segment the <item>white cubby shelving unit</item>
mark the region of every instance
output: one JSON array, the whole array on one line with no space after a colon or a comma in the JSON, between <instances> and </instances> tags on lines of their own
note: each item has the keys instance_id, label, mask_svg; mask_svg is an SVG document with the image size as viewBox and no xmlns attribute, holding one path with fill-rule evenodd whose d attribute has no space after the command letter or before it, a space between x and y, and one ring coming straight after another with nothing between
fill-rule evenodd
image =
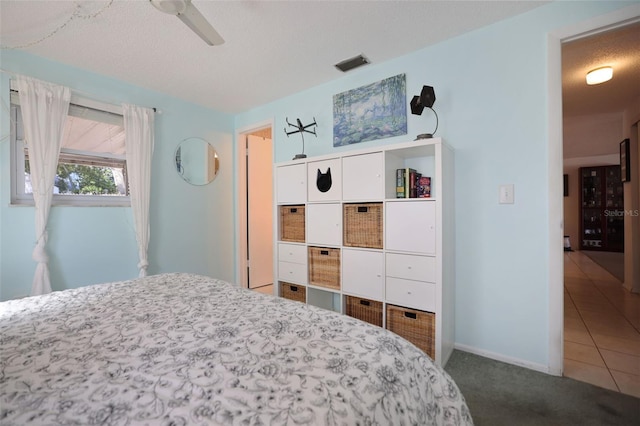
<instances>
[{"instance_id":1,"label":"white cubby shelving unit","mask_svg":"<svg viewBox=\"0 0 640 426\"><path fill-rule=\"evenodd\" d=\"M391 329L425 350L440 365L446 364L454 345L454 248L453 221L454 212L453 151L440 137L348 151L274 164L276 213L274 217L275 253L274 268L276 275L274 295L283 296L283 283L301 290L306 303L361 319ZM396 198L396 170L413 168L423 175L431 177L431 198ZM318 173L326 174L330 168L332 186L322 193L317 186ZM416 321L416 329L410 321Z\"/></svg>"}]
</instances>

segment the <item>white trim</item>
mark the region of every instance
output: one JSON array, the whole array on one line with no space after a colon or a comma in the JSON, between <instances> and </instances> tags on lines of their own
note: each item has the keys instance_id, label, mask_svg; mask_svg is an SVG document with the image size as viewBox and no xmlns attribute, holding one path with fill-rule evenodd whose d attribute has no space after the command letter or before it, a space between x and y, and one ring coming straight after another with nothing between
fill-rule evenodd
<instances>
[{"instance_id":1,"label":"white trim","mask_svg":"<svg viewBox=\"0 0 640 426\"><path fill-rule=\"evenodd\" d=\"M640 4L635 4L630 6L574 24L551 31L549 34L563 42L575 41L574 40L615 28L625 26L640 21Z\"/></svg>"},{"instance_id":2,"label":"white trim","mask_svg":"<svg viewBox=\"0 0 640 426\"><path fill-rule=\"evenodd\" d=\"M109 153L103 153L91 151L76 150L67 148L61 148L60 153L63 154L77 155L89 157L98 159L119 160L126 161L126 155L115 154Z\"/></svg>"},{"instance_id":3,"label":"white trim","mask_svg":"<svg viewBox=\"0 0 640 426\"><path fill-rule=\"evenodd\" d=\"M604 32L620 28L640 21L640 16L633 16L635 12L638 15L638 6L634 5L590 20L581 22L577 24L560 29L556 35L560 37L563 43L571 42L577 40ZM592 21L598 20L605 17L605 24L594 27L588 24ZM606 19L610 16L615 16L614 20ZM569 34L564 36L561 34ZM623 14L621 11L625 11Z\"/></svg>"},{"instance_id":4,"label":"white trim","mask_svg":"<svg viewBox=\"0 0 640 426\"><path fill-rule=\"evenodd\" d=\"M129 208L131 207L130 196L106 196L84 195L64 195L54 194L52 201L52 207L124 207ZM10 207L34 207L35 205L33 198L15 200L10 205Z\"/></svg>"},{"instance_id":5,"label":"white trim","mask_svg":"<svg viewBox=\"0 0 640 426\"><path fill-rule=\"evenodd\" d=\"M548 373L561 376L563 372L564 343L564 261L563 254L564 218L563 177L563 134L562 92L561 47L560 41L548 34L547 43L547 77L548 103L547 107L548 115L548 171L547 175L548 183L548 219L549 223L548 238L549 243L548 252L548 301L549 307L548 328Z\"/></svg>"},{"instance_id":6,"label":"white trim","mask_svg":"<svg viewBox=\"0 0 640 426\"><path fill-rule=\"evenodd\" d=\"M247 261L247 233L246 211L247 207L246 200L247 185L246 176L246 147L245 136L256 131L269 127L272 129L272 140L273 158L275 158L275 150L274 125L275 119L266 120L237 129L235 137L236 155L235 163L237 164L235 178L236 210L235 214L236 220L236 264L235 281L241 288L248 288ZM276 287L274 284L274 291Z\"/></svg>"},{"instance_id":7,"label":"white trim","mask_svg":"<svg viewBox=\"0 0 640 426\"><path fill-rule=\"evenodd\" d=\"M549 148L548 162L549 166L548 174L548 202L549 206L548 217L549 223L548 236L549 268L548 273L549 291L549 302L548 325L549 337L548 360L548 374L561 375L563 371L563 339L564 317L563 311L564 281L562 240L563 236L562 166L563 160L562 137L561 52L562 43L596 33L600 31L628 24L637 21L640 16L640 4L635 4L630 6L568 26L552 31L548 34L547 47L548 134Z\"/></svg>"},{"instance_id":8,"label":"white trim","mask_svg":"<svg viewBox=\"0 0 640 426\"><path fill-rule=\"evenodd\" d=\"M458 350L481 356L487 358L513 365L533 370L547 374L553 374L548 367L542 364L535 363L517 358L511 357L462 344L456 343L454 347Z\"/></svg>"}]
</instances>

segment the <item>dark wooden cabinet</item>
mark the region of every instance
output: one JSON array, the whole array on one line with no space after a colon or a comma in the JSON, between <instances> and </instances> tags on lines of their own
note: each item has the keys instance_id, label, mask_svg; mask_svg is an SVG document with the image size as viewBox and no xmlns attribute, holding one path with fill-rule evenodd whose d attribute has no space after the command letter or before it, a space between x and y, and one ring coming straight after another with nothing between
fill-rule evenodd
<instances>
[{"instance_id":1,"label":"dark wooden cabinet","mask_svg":"<svg viewBox=\"0 0 640 426\"><path fill-rule=\"evenodd\" d=\"M580 250L592 250L622 252L624 248L624 213L623 190L619 165L611 166L584 167L580 169L581 200L580 219Z\"/></svg>"}]
</instances>

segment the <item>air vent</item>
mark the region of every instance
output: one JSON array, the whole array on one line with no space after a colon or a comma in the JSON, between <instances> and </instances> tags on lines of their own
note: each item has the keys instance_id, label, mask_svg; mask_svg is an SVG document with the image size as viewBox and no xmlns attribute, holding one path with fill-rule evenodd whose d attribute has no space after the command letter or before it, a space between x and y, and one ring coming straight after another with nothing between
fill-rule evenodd
<instances>
[{"instance_id":1,"label":"air vent","mask_svg":"<svg viewBox=\"0 0 640 426\"><path fill-rule=\"evenodd\" d=\"M336 68L344 72L346 72L353 69L370 63L368 59L362 55L359 55L352 58L342 61L335 65Z\"/></svg>"}]
</instances>

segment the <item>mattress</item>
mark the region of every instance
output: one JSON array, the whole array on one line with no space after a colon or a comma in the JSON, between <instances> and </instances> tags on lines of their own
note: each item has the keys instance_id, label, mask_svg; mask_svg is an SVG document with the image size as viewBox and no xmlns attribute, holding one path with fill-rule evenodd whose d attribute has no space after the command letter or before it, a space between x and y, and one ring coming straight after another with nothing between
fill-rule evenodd
<instances>
[{"instance_id":1,"label":"mattress","mask_svg":"<svg viewBox=\"0 0 640 426\"><path fill-rule=\"evenodd\" d=\"M246 290L224 281L198 275L174 273L90 286L0 303L0 424L5 425L430 425L472 425L472 419L461 392L449 375L414 345L391 332L344 315L305 304Z\"/></svg>"}]
</instances>

